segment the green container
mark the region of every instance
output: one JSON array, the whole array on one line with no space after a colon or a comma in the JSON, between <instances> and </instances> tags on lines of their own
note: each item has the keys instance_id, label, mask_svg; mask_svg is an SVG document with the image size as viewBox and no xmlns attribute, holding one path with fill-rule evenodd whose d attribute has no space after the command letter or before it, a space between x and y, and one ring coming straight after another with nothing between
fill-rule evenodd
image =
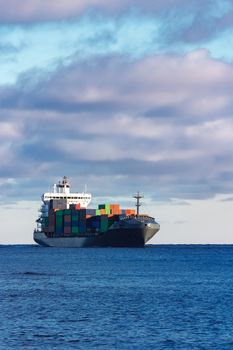
<instances>
[{"instance_id":1,"label":"green container","mask_svg":"<svg viewBox=\"0 0 233 350\"><path fill-rule=\"evenodd\" d=\"M64 209L63 211L64 215L71 215L72 214L72 210L68 209Z\"/></svg>"},{"instance_id":2,"label":"green container","mask_svg":"<svg viewBox=\"0 0 233 350\"><path fill-rule=\"evenodd\" d=\"M96 210L96 215L101 215L101 213L99 209Z\"/></svg>"},{"instance_id":3,"label":"green container","mask_svg":"<svg viewBox=\"0 0 233 350\"><path fill-rule=\"evenodd\" d=\"M105 211L106 215L110 215L111 213L110 207L109 209L105 209Z\"/></svg>"},{"instance_id":4,"label":"green container","mask_svg":"<svg viewBox=\"0 0 233 350\"><path fill-rule=\"evenodd\" d=\"M77 215L72 215L72 222L75 222L79 220L79 216Z\"/></svg>"},{"instance_id":5,"label":"green container","mask_svg":"<svg viewBox=\"0 0 233 350\"><path fill-rule=\"evenodd\" d=\"M61 216L57 216L56 219L56 226L60 226L59 227L63 225L63 217Z\"/></svg>"},{"instance_id":6,"label":"green container","mask_svg":"<svg viewBox=\"0 0 233 350\"><path fill-rule=\"evenodd\" d=\"M63 216L63 210L59 210L54 213L56 213L56 217Z\"/></svg>"},{"instance_id":7,"label":"green container","mask_svg":"<svg viewBox=\"0 0 233 350\"><path fill-rule=\"evenodd\" d=\"M101 209L110 210L110 204L99 204L98 207L98 209Z\"/></svg>"},{"instance_id":8,"label":"green container","mask_svg":"<svg viewBox=\"0 0 233 350\"><path fill-rule=\"evenodd\" d=\"M79 228L77 227L72 227L71 230L72 234L76 235L77 234L79 233Z\"/></svg>"},{"instance_id":9,"label":"green container","mask_svg":"<svg viewBox=\"0 0 233 350\"><path fill-rule=\"evenodd\" d=\"M105 219L101 218L100 223L100 230L101 232L105 232L107 231L109 226L108 227L109 222L108 224L108 219L104 218Z\"/></svg>"}]
</instances>

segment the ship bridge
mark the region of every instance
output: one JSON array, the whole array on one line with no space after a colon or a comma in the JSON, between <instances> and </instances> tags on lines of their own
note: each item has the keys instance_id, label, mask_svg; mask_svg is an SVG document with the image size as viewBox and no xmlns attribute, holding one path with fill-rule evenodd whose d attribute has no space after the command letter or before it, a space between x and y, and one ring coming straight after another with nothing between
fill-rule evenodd
<instances>
[{"instance_id":1,"label":"ship bridge","mask_svg":"<svg viewBox=\"0 0 233 350\"><path fill-rule=\"evenodd\" d=\"M70 192L70 185L68 180L66 176L64 176L62 180L57 183L59 184L54 184L53 188L53 192L47 192L43 194L41 198L43 202L46 206L52 199L66 199L68 204L80 204L82 208L86 208L89 204L91 201L92 197L90 193L82 192L79 193L75 192L74 193Z\"/></svg>"}]
</instances>

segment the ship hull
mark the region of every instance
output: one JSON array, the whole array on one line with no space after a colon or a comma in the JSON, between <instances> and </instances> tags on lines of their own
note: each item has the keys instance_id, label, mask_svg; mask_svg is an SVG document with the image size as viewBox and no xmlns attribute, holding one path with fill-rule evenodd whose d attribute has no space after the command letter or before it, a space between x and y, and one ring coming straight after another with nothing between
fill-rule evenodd
<instances>
[{"instance_id":1,"label":"ship hull","mask_svg":"<svg viewBox=\"0 0 233 350\"><path fill-rule=\"evenodd\" d=\"M127 228L121 227L123 228L110 229L106 232L101 234L86 235L61 237L49 237L43 232L34 231L34 241L40 245L50 247L74 248L91 247L143 247L159 230L159 225L156 223L149 226L143 225L139 226L141 227Z\"/></svg>"}]
</instances>

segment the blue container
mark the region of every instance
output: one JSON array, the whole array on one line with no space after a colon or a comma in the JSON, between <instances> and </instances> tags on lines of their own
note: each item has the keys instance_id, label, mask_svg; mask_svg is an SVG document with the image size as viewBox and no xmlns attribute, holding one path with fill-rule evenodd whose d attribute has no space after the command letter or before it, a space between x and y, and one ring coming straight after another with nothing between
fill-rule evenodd
<instances>
[{"instance_id":1,"label":"blue container","mask_svg":"<svg viewBox=\"0 0 233 350\"><path fill-rule=\"evenodd\" d=\"M72 220L72 226L75 226L73 227L78 226L79 221L74 220L73 222Z\"/></svg>"},{"instance_id":2,"label":"blue container","mask_svg":"<svg viewBox=\"0 0 233 350\"><path fill-rule=\"evenodd\" d=\"M86 214L88 215L95 216L96 214L96 209L86 209Z\"/></svg>"},{"instance_id":3,"label":"blue container","mask_svg":"<svg viewBox=\"0 0 233 350\"><path fill-rule=\"evenodd\" d=\"M79 225L79 232L81 233L85 233L86 231L86 226L82 225Z\"/></svg>"},{"instance_id":4,"label":"blue container","mask_svg":"<svg viewBox=\"0 0 233 350\"><path fill-rule=\"evenodd\" d=\"M63 228L56 228L55 232L55 236L62 236L63 234Z\"/></svg>"}]
</instances>

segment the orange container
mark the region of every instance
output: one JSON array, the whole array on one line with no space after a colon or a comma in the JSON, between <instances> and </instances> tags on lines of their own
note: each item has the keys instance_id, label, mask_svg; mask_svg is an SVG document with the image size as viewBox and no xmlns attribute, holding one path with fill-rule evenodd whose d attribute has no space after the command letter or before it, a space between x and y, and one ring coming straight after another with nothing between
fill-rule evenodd
<instances>
[{"instance_id":1,"label":"orange container","mask_svg":"<svg viewBox=\"0 0 233 350\"><path fill-rule=\"evenodd\" d=\"M135 210L133 209L127 209L126 208L125 213L127 216L130 215L135 215Z\"/></svg>"},{"instance_id":2,"label":"orange container","mask_svg":"<svg viewBox=\"0 0 233 350\"><path fill-rule=\"evenodd\" d=\"M110 209L112 214L115 215L119 215L121 214L120 205L118 204L110 204Z\"/></svg>"}]
</instances>

